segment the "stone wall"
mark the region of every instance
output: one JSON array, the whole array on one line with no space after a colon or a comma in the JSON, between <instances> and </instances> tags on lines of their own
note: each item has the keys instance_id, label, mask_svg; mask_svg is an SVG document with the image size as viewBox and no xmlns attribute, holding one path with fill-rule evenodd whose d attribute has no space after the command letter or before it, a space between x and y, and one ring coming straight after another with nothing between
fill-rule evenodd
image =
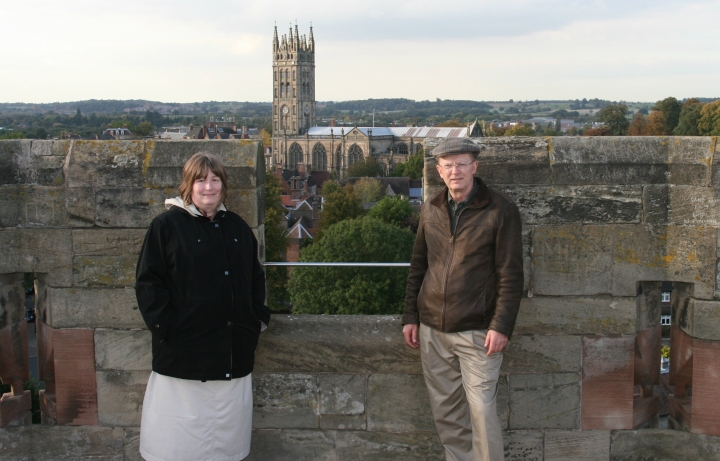
<instances>
[{"instance_id":1,"label":"stone wall","mask_svg":"<svg viewBox=\"0 0 720 461\"><path fill-rule=\"evenodd\" d=\"M515 335L506 350L498 398L508 460L720 460L720 316L718 265L720 234L720 160L716 138L486 138L476 140L482 148L478 175L517 202L524 220L525 290ZM116 142L0 141L0 379L14 384L0 406L0 459L140 459L137 450L142 397L150 366L149 334L138 313L132 288L135 262L147 223L163 209L163 199L175 195L183 162L200 149L220 155L229 167L232 188L228 202L261 236L264 171L260 146L248 141ZM430 415L417 352L404 346L397 316L276 316L261 338L253 381L255 402L252 460L389 460L444 459ZM20 385L27 377L27 330L22 315L21 273L36 273L40 370L47 387L41 401L45 425L29 426L29 398ZM670 430L658 429L656 385L659 379L660 325L660 288L661 281L674 282L671 381L677 391L670 399ZM439 140L426 139L426 197L442 187L430 152Z\"/></svg>"}]
</instances>

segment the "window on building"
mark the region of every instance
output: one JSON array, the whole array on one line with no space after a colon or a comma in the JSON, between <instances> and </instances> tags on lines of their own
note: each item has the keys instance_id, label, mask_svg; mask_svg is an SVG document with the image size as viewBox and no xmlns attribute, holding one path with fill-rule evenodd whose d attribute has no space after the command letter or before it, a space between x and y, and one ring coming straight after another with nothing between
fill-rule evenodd
<instances>
[{"instance_id":1,"label":"window on building","mask_svg":"<svg viewBox=\"0 0 720 461\"><path fill-rule=\"evenodd\" d=\"M403 143L399 143L397 146L397 153L403 155L407 155L409 151L408 148L407 144Z\"/></svg>"},{"instance_id":2,"label":"window on building","mask_svg":"<svg viewBox=\"0 0 720 461\"><path fill-rule=\"evenodd\" d=\"M327 156L325 147L321 143L317 143L313 148L312 152L313 160L312 165L314 170L323 171L327 169L326 162Z\"/></svg>"},{"instance_id":3,"label":"window on building","mask_svg":"<svg viewBox=\"0 0 720 461\"><path fill-rule=\"evenodd\" d=\"M348 166L352 166L356 162L363 161L363 153L361 148L357 144L353 144L348 151Z\"/></svg>"},{"instance_id":4,"label":"window on building","mask_svg":"<svg viewBox=\"0 0 720 461\"><path fill-rule=\"evenodd\" d=\"M661 325L671 325L671 316L669 315L662 315L661 318Z\"/></svg>"},{"instance_id":5,"label":"window on building","mask_svg":"<svg viewBox=\"0 0 720 461\"><path fill-rule=\"evenodd\" d=\"M289 158L290 168L295 169L298 163L302 163L303 153L302 149L298 143L293 143L290 147L289 154Z\"/></svg>"},{"instance_id":6,"label":"window on building","mask_svg":"<svg viewBox=\"0 0 720 461\"><path fill-rule=\"evenodd\" d=\"M662 302L670 302L670 292L662 292Z\"/></svg>"}]
</instances>

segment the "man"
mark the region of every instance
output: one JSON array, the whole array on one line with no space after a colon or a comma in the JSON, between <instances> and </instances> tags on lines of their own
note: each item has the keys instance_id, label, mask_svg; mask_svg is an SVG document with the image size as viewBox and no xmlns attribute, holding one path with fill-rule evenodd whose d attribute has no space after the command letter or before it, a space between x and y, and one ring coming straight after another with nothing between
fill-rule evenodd
<instances>
[{"instance_id":1,"label":"man","mask_svg":"<svg viewBox=\"0 0 720 461\"><path fill-rule=\"evenodd\" d=\"M447 138L432 151L438 163L436 168L447 187L424 204L412 257L402 321L405 340L411 348L420 348L422 365L436 427L448 461L496 461L504 459L503 438L496 407L497 385L504 349L513 331L523 289L521 219L516 205L504 195L487 187L479 178L475 178L479 147L468 138Z\"/></svg>"}]
</instances>

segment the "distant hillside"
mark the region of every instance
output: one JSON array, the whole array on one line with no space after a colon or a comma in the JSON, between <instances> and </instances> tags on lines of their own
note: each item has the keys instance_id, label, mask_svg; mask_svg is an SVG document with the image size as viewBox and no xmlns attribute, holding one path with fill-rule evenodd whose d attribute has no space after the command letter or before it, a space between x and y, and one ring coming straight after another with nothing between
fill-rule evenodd
<instances>
[{"instance_id":1,"label":"distant hillside","mask_svg":"<svg viewBox=\"0 0 720 461\"><path fill-rule=\"evenodd\" d=\"M91 100L37 104L21 103L0 103L0 114L44 114L51 111L60 114L75 113L78 109L84 114L118 114L151 111L166 115L220 114L229 113L245 112L244 116L269 115L271 103L267 102L212 101L189 103L171 103L143 100L101 100L91 99Z\"/></svg>"}]
</instances>

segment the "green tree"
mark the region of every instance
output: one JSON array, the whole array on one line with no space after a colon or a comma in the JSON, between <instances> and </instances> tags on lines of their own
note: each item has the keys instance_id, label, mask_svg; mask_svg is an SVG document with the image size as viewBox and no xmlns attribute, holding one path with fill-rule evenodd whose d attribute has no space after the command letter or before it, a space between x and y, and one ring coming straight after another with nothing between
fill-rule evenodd
<instances>
[{"instance_id":1,"label":"green tree","mask_svg":"<svg viewBox=\"0 0 720 461\"><path fill-rule=\"evenodd\" d=\"M286 211L281 202L281 196L283 189L279 179L269 171L265 174L265 217L264 226L265 248L265 261L282 261L282 256L288 244L285 230L281 225L283 216ZM286 286L288 278L287 273L287 268L270 266L266 268L266 276L268 292L267 299L269 307L274 310L285 310L285 302L288 298Z\"/></svg>"},{"instance_id":2,"label":"green tree","mask_svg":"<svg viewBox=\"0 0 720 461\"><path fill-rule=\"evenodd\" d=\"M5 139L24 139L25 137L24 133L20 131L10 131L2 130L4 131L0 131L0 140Z\"/></svg>"},{"instance_id":3,"label":"green tree","mask_svg":"<svg viewBox=\"0 0 720 461\"><path fill-rule=\"evenodd\" d=\"M650 110L662 112L665 118L665 133L669 134L672 133L675 128L678 124L681 110L681 104L675 97L669 97L657 102Z\"/></svg>"},{"instance_id":4,"label":"green tree","mask_svg":"<svg viewBox=\"0 0 720 461\"><path fill-rule=\"evenodd\" d=\"M519 124L504 132L504 136L534 136L536 135L535 131L532 127Z\"/></svg>"},{"instance_id":5,"label":"green tree","mask_svg":"<svg viewBox=\"0 0 720 461\"><path fill-rule=\"evenodd\" d=\"M360 200L355 194L352 186L350 185L343 187L338 183L334 181L325 181L322 191L324 204L320 217L320 226L319 232L316 236L316 240L320 238L324 230L341 221L355 218L362 215L363 209Z\"/></svg>"},{"instance_id":6,"label":"green tree","mask_svg":"<svg viewBox=\"0 0 720 461\"><path fill-rule=\"evenodd\" d=\"M150 121L145 121L138 124L134 131L131 130L135 135L140 136L148 136L155 132L155 127Z\"/></svg>"},{"instance_id":7,"label":"green tree","mask_svg":"<svg viewBox=\"0 0 720 461\"><path fill-rule=\"evenodd\" d=\"M407 161L399 164L395 166L391 176L398 177L409 177L412 179L419 179L423 177L424 165L424 152L422 148L414 154L409 156Z\"/></svg>"},{"instance_id":8,"label":"green tree","mask_svg":"<svg viewBox=\"0 0 720 461\"><path fill-rule=\"evenodd\" d=\"M716 100L703 106L700 112L700 117L698 121L698 131L701 136L720 136L720 100Z\"/></svg>"},{"instance_id":9,"label":"green tree","mask_svg":"<svg viewBox=\"0 0 720 461\"><path fill-rule=\"evenodd\" d=\"M368 156L363 160L356 162L348 168L347 173L348 177L374 177L382 175L382 170L380 166L373 156Z\"/></svg>"},{"instance_id":10,"label":"green tree","mask_svg":"<svg viewBox=\"0 0 720 461\"><path fill-rule=\"evenodd\" d=\"M353 189L356 196L360 199L361 203L375 202L383 198L384 194L384 190L381 182L377 178L363 177L353 184Z\"/></svg>"},{"instance_id":11,"label":"green tree","mask_svg":"<svg viewBox=\"0 0 720 461\"><path fill-rule=\"evenodd\" d=\"M596 120L604 123L608 128L611 135L618 136L625 136L629 127L629 122L627 118L628 110L627 106L623 104L613 105L612 104L604 107L596 116Z\"/></svg>"},{"instance_id":12,"label":"green tree","mask_svg":"<svg viewBox=\"0 0 720 461\"><path fill-rule=\"evenodd\" d=\"M381 200L373 207L368 211L368 216L382 220L384 222L400 227L409 227L409 221L413 216L414 212L408 200L397 196L386 197Z\"/></svg>"},{"instance_id":13,"label":"green tree","mask_svg":"<svg viewBox=\"0 0 720 461\"><path fill-rule=\"evenodd\" d=\"M678 124L673 131L673 134L683 136L699 136L698 127L698 122L701 116L701 110L704 104L694 97L685 101L682 105Z\"/></svg>"},{"instance_id":14,"label":"green tree","mask_svg":"<svg viewBox=\"0 0 720 461\"><path fill-rule=\"evenodd\" d=\"M293 271L288 285L294 312L312 314L399 314L402 310L408 268L355 268L315 268L297 267ZM327 229L322 239L302 251L300 261L351 262L406 262L410 260L414 239L412 232L370 217L341 221Z\"/></svg>"}]
</instances>

